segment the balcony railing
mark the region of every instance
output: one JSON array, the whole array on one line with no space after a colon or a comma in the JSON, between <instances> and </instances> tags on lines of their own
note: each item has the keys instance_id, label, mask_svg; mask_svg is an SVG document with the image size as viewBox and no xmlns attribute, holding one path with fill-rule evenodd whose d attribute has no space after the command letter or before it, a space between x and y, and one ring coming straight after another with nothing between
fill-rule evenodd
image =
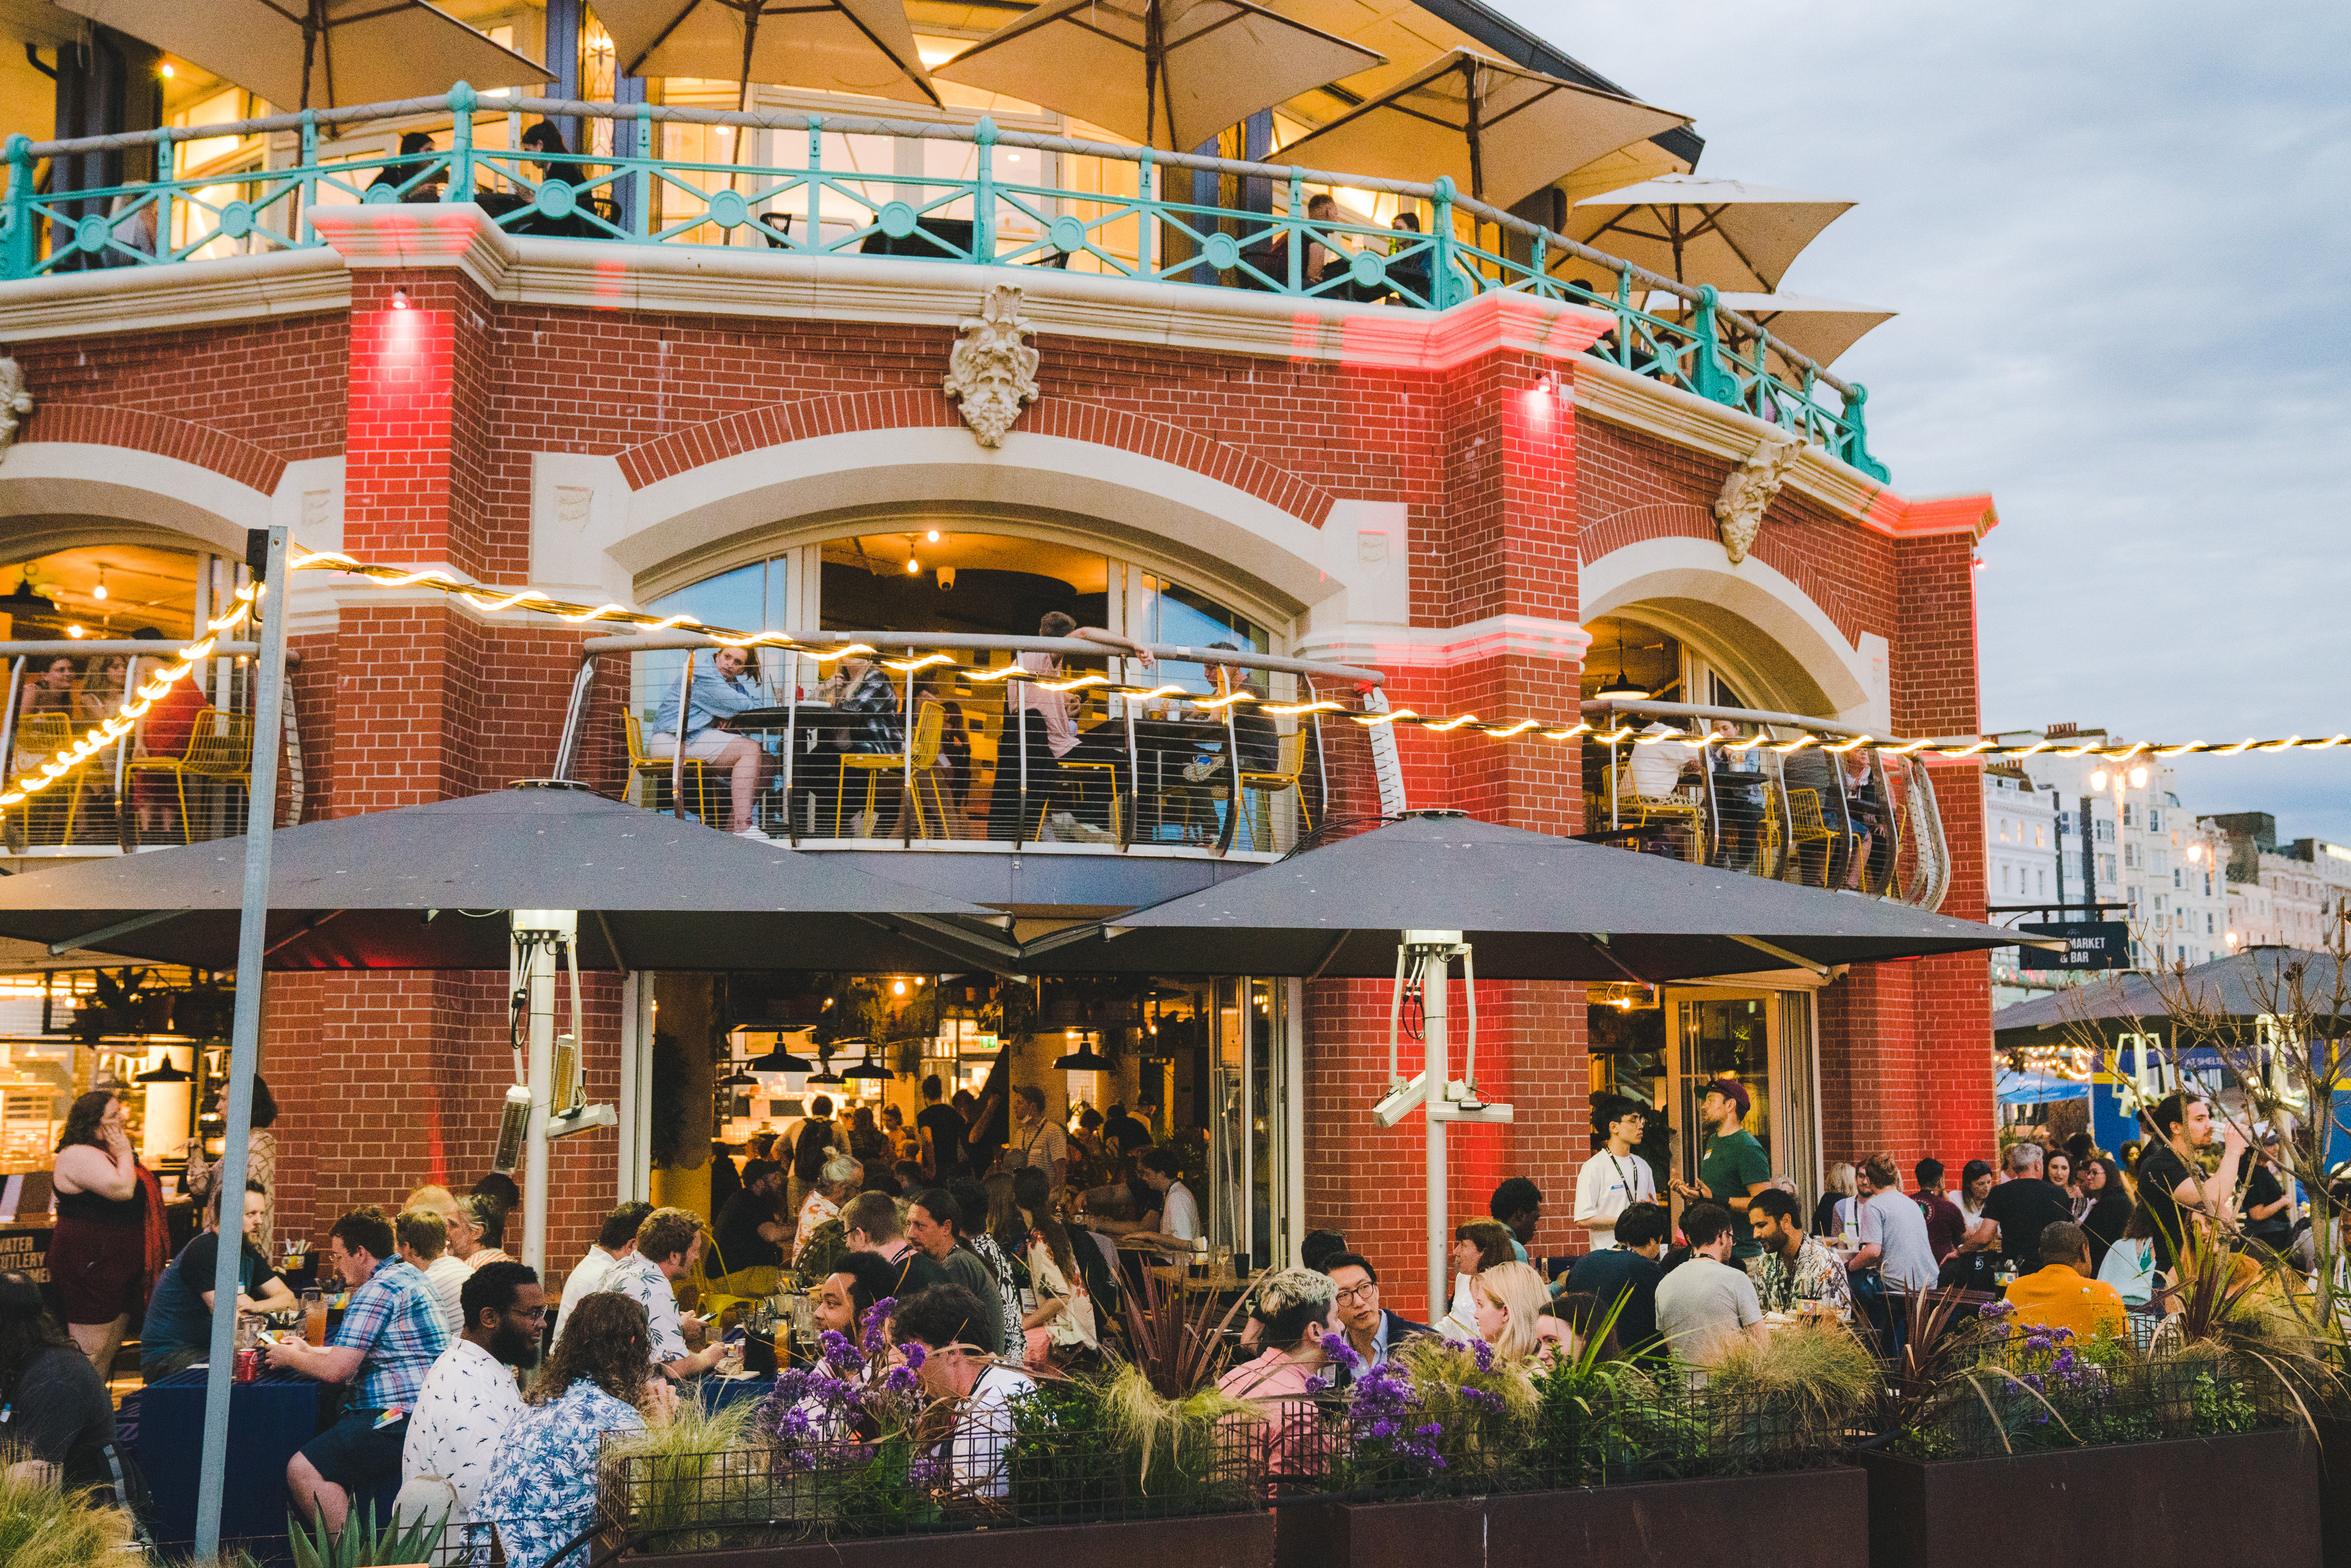
<instances>
[{"instance_id":1,"label":"balcony railing","mask_svg":"<svg viewBox=\"0 0 2351 1568\"><path fill-rule=\"evenodd\" d=\"M682 756L670 735L684 694L713 690L718 641L693 633L601 637L587 643L553 771L631 802L731 828L743 819L733 797L738 777L756 789L750 821L773 838L874 848L932 849L1083 845L1102 852L1270 856L1285 852L1331 815L1374 815L1381 793L1371 735L1349 716L1384 711L1379 672L1259 653L1155 644L1153 669L1086 640L846 631L802 639L801 650L763 648L736 682L760 704L730 721L745 747L722 756L730 737L716 729ZM1066 702L1078 744L1055 754L1046 712ZM1057 671L1021 666L1022 654L1056 658ZM751 746L756 771L737 771Z\"/></svg>"},{"instance_id":2,"label":"balcony railing","mask_svg":"<svg viewBox=\"0 0 2351 1568\"><path fill-rule=\"evenodd\" d=\"M1592 833L1611 835L1625 846L1728 870L1821 888L1847 889L1938 909L1949 887L1950 859L1927 767L1915 754L1867 747L1863 731L1789 714L1667 703L1596 700L1583 704L1584 716L1605 734L1627 737L1613 744L1585 740L1586 823Z\"/></svg>"},{"instance_id":3,"label":"balcony railing","mask_svg":"<svg viewBox=\"0 0 2351 1568\"><path fill-rule=\"evenodd\" d=\"M9 138L10 187L0 218L0 279L322 246L311 217L320 204L472 199L505 231L584 241L699 247L746 246L799 256L878 255L1013 267L1042 267L1414 309L1440 309L1499 289L1606 310L1615 325L1590 352L1629 371L1782 426L1882 483L1889 474L1867 451L1865 393L1719 302L1715 288L1685 287L1457 192L1448 178L1426 184L1144 149L977 125L482 96L463 84L435 98L52 142ZM518 124L524 115L611 123L613 152L562 153L545 160L479 141L477 118ZM35 189L36 161L70 153L152 148L155 180L47 195ZM288 167L185 176L173 173L173 150L184 141L298 132L298 162ZM321 131L388 120L433 124L446 116L450 147L413 155L347 156L322 143ZM1391 196L1422 225L1416 231L1308 218L1309 188ZM965 146L954 173L879 172L858 165L856 142L867 139ZM723 161L662 156L659 131L724 127L736 156ZM1311 242L1346 255L1321 278L1303 270ZM1669 315L1636 306L1660 291L1678 303Z\"/></svg>"},{"instance_id":4,"label":"balcony railing","mask_svg":"<svg viewBox=\"0 0 2351 1568\"><path fill-rule=\"evenodd\" d=\"M7 707L0 716L0 758L5 758L7 789L25 798L0 809L0 842L8 855L97 856L242 834L246 831L253 717L252 643L212 643L213 654L176 688L110 743L96 747L89 740L162 665L177 665L182 644L163 641L0 642L9 675ZM300 800L299 751L289 705L287 736L293 800ZM42 678L58 660L71 661L73 671L60 685Z\"/></svg>"}]
</instances>

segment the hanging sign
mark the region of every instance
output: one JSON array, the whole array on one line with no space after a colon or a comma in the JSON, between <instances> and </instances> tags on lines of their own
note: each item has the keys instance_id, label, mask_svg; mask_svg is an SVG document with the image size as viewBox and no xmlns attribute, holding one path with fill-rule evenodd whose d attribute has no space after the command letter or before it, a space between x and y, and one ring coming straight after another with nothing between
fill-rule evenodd
<instances>
[{"instance_id":1,"label":"hanging sign","mask_svg":"<svg viewBox=\"0 0 2351 1568\"><path fill-rule=\"evenodd\" d=\"M2062 955L2049 949L2029 946L2019 947L2019 968L2024 970L2108 970L2130 968L2130 939L2126 922L2085 922L2023 925L2017 928L2025 934L2065 938L2068 950Z\"/></svg>"}]
</instances>

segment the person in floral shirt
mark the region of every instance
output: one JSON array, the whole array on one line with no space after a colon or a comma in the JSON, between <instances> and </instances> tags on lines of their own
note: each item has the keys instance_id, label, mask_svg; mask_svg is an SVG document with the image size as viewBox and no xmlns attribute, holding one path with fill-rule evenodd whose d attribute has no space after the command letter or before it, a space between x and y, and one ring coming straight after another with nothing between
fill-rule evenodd
<instances>
[{"instance_id":1,"label":"person in floral shirt","mask_svg":"<svg viewBox=\"0 0 2351 1568\"><path fill-rule=\"evenodd\" d=\"M639 1302L614 1292L597 1292L581 1301L566 1318L564 1332L524 1399L525 1409L506 1431L502 1450L475 1505L475 1519L495 1526L508 1568L581 1568L590 1556L581 1537L594 1524L599 1459L605 1433L642 1431L649 1421L667 1422L675 1399L653 1369L647 1316Z\"/></svg>"},{"instance_id":2,"label":"person in floral shirt","mask_svg":"<svg viewBox=\"0 0 2351 1568\"><path fill-rule=\"evenodd\" d=\"M1854 1305L1848 1275L1844 1264L1816 1238L1805 1234L1796 1197L1779 1187L1769 1187L1751 1197L1748 1213L1762 1253L1746 1265L1762 1308L1767 1312L1793 1312L1801 1301L1823 1302L1850 1322Z\"/></svg>"}]
</instances>

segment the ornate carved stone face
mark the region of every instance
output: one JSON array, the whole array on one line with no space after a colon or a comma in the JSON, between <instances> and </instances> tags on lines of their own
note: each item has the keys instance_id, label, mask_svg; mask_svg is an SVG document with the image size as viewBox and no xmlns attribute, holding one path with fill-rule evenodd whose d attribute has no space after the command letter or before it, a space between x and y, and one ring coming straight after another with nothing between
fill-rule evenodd
<instances>
[{"instance_id":1,"label":"ornate carved stone face","mask_svg":"<svg viewBox=\"0 0 2351 1568\"><path fill-rule=\"evenodd\" d=\"M23 418L32 412L36 402L27 390L22 372L13 358L0 358L0 459L5 459L5 454L15 444Z\"/></svg>"},{"instance_id":2,"label":"ornate carved stone face","mask_svg":"<svg viewBox=\"0 0 2351 1568\"><path fill-rule=\"evenodd\" d=\"M986 294L978 317L963 319L942 386L947 396L958 402L965 421L983 446L997 447L1017 419L1023 404L1040 396L1035 378L1040 354L1022 340L1029 328L1019 313L1023 291L1016 286L998 285Z\"/></svg>"},{"instance_id":3,"label":"ornate carved stone face","mask_svg":"<svg viewBox=\"0 0 2351 1568\"><path fill-rule=\"evenodd\" d=\"M1763 517L1802 451L1802 442L1775 431L1766 434L1749 456L1731 471L1713 508L1730 564L1742 562L1757 536Z\"/></svg>"}]
</instances>

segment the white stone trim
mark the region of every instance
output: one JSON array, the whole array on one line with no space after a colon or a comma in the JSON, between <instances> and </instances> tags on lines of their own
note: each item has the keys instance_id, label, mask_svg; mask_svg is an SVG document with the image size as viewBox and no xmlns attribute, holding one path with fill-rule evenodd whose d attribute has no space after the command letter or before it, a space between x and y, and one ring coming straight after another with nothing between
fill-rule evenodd
<instances>
[{"instance_id":1,"label":"white stone trim","mask_svg":"<svg viewBox=\"0 0 2351 1568\"><path fill-rule=\"evenodd\" d=\"M1733 569L1718 540L1675 537L1637 541L1583 564L1579 577L1584 619L1629 612L1698 646L1708 662L1740 686L1750 703L1764 710L1810 713L1881 734L1891 734L1882 639L1874 655L1854 646L1825 611L1788 577L1752 556Z\"/></svg>"},{"instance_id":2,"label":"white stone trim","mask_svg":"<svg viewBox=\"0 0 2351 1568\"><path fill-rule=\"evenodd\" d=\"M1505 655L1580 664L1593 639L1577 622L1504 613L1447 628L1336 626L1327 639L1311 634L1301 646L1299 656L1374 666L1388 672L1447 669L1476 661Z\"/></svg>"},{"instance_id":3,"label":"white stone trim","mask_svg":"<svg viewBox=\"0 0 2351 1568\"><path fill-rule=\"evenodd\" d=\"M347 311L351 301L349 268L331 250L309 249L157 267L110 268L0 283L0 340L13 343Z\"/></svg>"},{"instance_id":4,"label":"white stone trim","mask_svg":"<svg viewBox=\"0 0 2351 1568\"><path fill-rule=\"evenodd\" d=\"M979 447L961 428L927 426L839 434L743 453L662 479L633 493L623 522L594 509L576 548L605 554L628 581L652 588L647 579L743 536L760 533L780 548L812 528L845 532L863 514L914 505L1000 508L1006 516L1078 520L1108 549L1155 554L1207 585L1251 594L1274 622L1287 622L1371 575L1331 556L1322 530L1244 491L1173 464L1119 449L1015 429L997 450ZM585 572L582 559L566 570Z\"/></svg>"},{"instance_id":5,"label":"white stone trim","mask_svg":"<svg viewBox=\"0 0 2351 1568\"><path fill-rule=\"evenodd\" d=\"M204 466L162 455L99 444L38 441L14 446L0 467L0 518L93 516L144 524L185 536L210 549L243 559L246 529L268 527L273 517L274 497Z\"/></svg>"}]
</instances>

